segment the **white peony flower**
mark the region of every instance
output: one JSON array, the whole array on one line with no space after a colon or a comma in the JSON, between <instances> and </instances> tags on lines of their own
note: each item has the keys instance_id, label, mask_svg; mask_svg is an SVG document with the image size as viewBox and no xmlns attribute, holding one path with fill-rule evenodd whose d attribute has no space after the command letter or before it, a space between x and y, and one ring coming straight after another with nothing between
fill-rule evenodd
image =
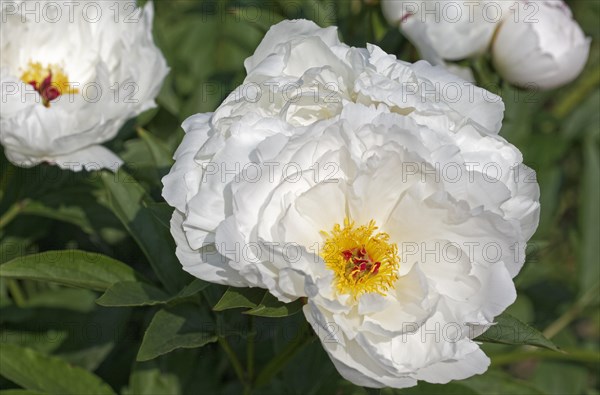
<instances>
[{"instance_id":1,"label":"white peony flower","mask_svg":"<svg viewBox=\"0 0 600 395\"><path fill-rule=\"evenodd\" d=\"M498 97L425 62L404 63L373 45L354 49L340 42L335 28L322 29L307 21L285 21L271 28L252 57L246 60L247 79L213 114L197 114L184 122L185 138L175 155L176 163L164 180L163 197L176 209L170 225L183 269L204 280L222 284L266 288L284 303L307 296L304 312L340 373L353 383L371 387L408 387L420 380L439 383L484 372L490 361L471 339L481 333L516 297L512 279L523 265L525 244L538 226L538 188L517 149L498 136L504 105Z\"/></svg>"},{"instance_id":2,"label":"white peony flower","mask_svg":"<svg viewBox=\"0 0 600 395\"><path fill-rule=\"evenodd\" d=\"M404 35L418 48L423 58L436 65L442 65L444 60L459 60L471 57L485 52L489 47L497 25L506 13L508 2L501 2L489 0L466 1L430 0L411 1L407 0L382 0L382 11L389 23L394 26L399 26Z\"/></svg>"},{"instance_id":3,"label":"white peony flower","mask_svg":"<svg viewBox=\"0 0 600 395\"><path fill-rule=\"evenodd\" d=\"M153 42L152 33L153 8L151 1L142 9L138 8L133 0L118 2L99 2L86 0L81 2L3 1L0 10L2 24L0 32L1 46L0 78L2 98L0 113L0 141L9 160L19 166L30 167L42 162L47 162L72 170L108 168L114 169L122 163L118 157L100 144L114 138L125 121L152 107L168 68L160 51Z\"/></svg>"},{"instance_id":4,"label":"white peony flower","mask_svg":"<svg viewBox=\"0 0 600 395\"><path fill-rule=\"evenodd\" d=\"M493 61L496 69L505 79L514 84L526 87L534 86L543 89L552 89L570 82L580 74L586 63L589 53L591 38L586 38L581 28L573 18L569 7L561 0L548 0L527 3L523 3L523 7L511 9L511 14L507 16L500 26L493 45Z\"/></svg>"}]
</instances>

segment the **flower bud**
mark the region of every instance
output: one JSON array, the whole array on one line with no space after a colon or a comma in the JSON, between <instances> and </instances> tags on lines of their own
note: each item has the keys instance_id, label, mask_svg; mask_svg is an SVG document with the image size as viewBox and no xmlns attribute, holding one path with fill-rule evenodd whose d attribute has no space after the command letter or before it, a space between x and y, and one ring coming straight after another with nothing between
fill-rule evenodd
<instances>
[{"instance_id":1,"label":"flower bud","mask_svg":"<svg viewBox=\"0 0 600 395\"><path fill-rule=\"evenodd\" d=\"M519 7L511 7L511 14L506 17L499 28L492 47L494 65L499 74L508 81L516 85L531 88L535 87L546 90L558 87L574 80L581 72L584 67L588 57L591 39L585 37L581 28L573 18L570 9L563 1L548 0L525 3L521 3Z\"/></svg>"},{"instance_id":2,"label":"flower bud","mask_svg":"<svg viewBox=\"0 0 600 395\"><path fill-rule=\"evenodd\" d=\"M382 0L382 10L385 17L391 25L398 26L402 32L420 51L423 58L435 64L442 64L438 59L449 60L458 60L475 56L486 51L490 44L496 27L506 13L506 5L488 0L476 1L452 1L430 0L413 1L397 0Z\"/></svg>"}]
</instances>

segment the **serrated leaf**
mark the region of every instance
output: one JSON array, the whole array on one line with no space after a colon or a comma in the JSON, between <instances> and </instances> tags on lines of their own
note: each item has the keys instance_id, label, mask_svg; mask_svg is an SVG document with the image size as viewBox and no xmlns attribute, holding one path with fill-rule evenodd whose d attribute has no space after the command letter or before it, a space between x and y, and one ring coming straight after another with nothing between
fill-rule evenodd
<instances>
[{"instance_id":1,"label":"serrated leaf","mask_svg":"<svg viewBox=\"0 0 600 395\"><path fill-rule=\"evenodd\" d=\"M284 303L280 301L271 294L267 292L257 306L251 310L245 311L242 313L256 316L269 317L284 317L295 314L302 309L302 302L299 300L289 303Z\"/></svg>"},{"instance_id":2,"label":"serrated leaf","mask_svg":"<svg viewBox=\"0 0 600 395\"><path fill-rule=\"evenodd\" d=\"M180 304L175 306L164 308L156 313L144 335L142 343L137 356L137 361L147 361L179 348L196 348L217 341L217 337L214 330L214 325L210 319L202 314L198 306L190 304Z\"/></svg>"},{"instance_id":3,"label":"serrated leaf","mask_svg":"<svg viewBox=\"0 0 600 395\"><path fill-rule=\"evenodd\" d=\"M490 327L486 332L475 339L476 341L515 345L529 345L546 348L555 351L560 351L556 345L545 337L540 331L522 322L509 314L505 313L495 318L496 324Z\"/></svg>"},{"instance_id":4,"label":"serrated leaf","mask_svg":"<svg viewBox=\"0 0 600 395\"><path fill-rule=\"evenodd\" d=\"M63 250L61 251L51 251L19 257L0 265L0 277L46 281L82 288L104 291L114 283L122 281L144 281L143 277L126 264L104 255L77 250Z\"/></svg>"},{"instance_id":5,"label":"serrated leaf","mask_svg":"<svg viewBox=\"0 0 600 395\"><path fill-rule=\"evenodd\" d=\"M28 390L39 391L50 394L71 395L115 395L114 391L105 383L93 374L81 368L75 367L58 358L44 355L33 350L2 342L0 346L0 375L10 380Z\"/></svg>"},{"instance_id":6,"label":"serrated leaf","mask_svg":"<svg viewBox=\"0 0 600 395\"><path fill-rule=\"evenodd\" d=\"M266 291L261 288L241 288L229 287L213 308L214 311L221 311L229 309L245 307L246 308L255 308L264 297Z\"/></svg>"}]
</instances>

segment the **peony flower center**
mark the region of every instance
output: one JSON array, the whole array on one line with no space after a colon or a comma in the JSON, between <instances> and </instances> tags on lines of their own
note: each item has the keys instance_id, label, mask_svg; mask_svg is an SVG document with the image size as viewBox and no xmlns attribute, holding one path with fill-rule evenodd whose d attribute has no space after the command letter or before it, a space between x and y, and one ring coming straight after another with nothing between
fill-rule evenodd
<instances>
[{"instance_id":1,"label":"peony flower center","mask_svg":"<svg viewBox=\"0 0 600 395\"><path fill-rule=\"evenodd\" d=\"M365 293L378 293L384 295L391 288L398 277L397 273L400 262L397 245L389 242L389 234L382 232L376 232L377 228L374 221L370 221L368 225L356 227L350 219L345 218L343 227L336 223L331 232L321 232L325 239L322 256L328 268L334 271L337 292L352 295L355 299Z\"/></svg>"},{"instance_id":2,"label":"peony flower center","mask_svg":"<svg viewBox=\"0 0 600 395\"><path fill-rule=\"evenodd\" d=\"M21 76L21 80L30 85L39 93L42 98L42 102L45 107L49 107L51 101L63 94L73 94L78 93L77 89L71 87L67 77L62 68L56 65L48 65L44 67L40 62L29 62L28 66Z\"/></svg>"}]
</instances>

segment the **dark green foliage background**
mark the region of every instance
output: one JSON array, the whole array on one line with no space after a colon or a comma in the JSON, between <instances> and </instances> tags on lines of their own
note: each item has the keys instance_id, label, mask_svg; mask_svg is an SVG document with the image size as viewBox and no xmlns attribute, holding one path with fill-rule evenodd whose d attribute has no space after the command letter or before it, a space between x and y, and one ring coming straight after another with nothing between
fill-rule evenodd
<instances>
[{"instance_id":1,"label":"dark green foliage background","mask_svg":"<svg viewBox=\"0 0 600 395\"><path fill-rule=\"evenodd\" d=\"M157 100L158 107L129 122L114 141L106 143L128 163L123 171L70 173L46 165L24 170L10 165L2 154L0 180L0 264L0 284L0 395L55 394L239 394L245 390L223 347L225 341L246 370L246 353L255 353L255 364L245 376L256 394L364 394L368 391L342 380L308 328L297 304L282 306L257 291L224 295L226 287L204 284L181 271L167 227L171 209L162 202L160 178L170 170L172 155L184 134L179 125L190 114L212 111L244 78L243 60L252 54L269 26L284 19L308 18L323 26L338 25L343 41L358 47L373 42L404 60L417 61L418 53L396 30L385 25L377 1L270 1L155 1L155 38L172 69ZM501 95L507 105L502 135L522 151L527 164L537 171L542 197L541 223L528 249L527 263L517 278L518 300L507 312L540 331L564 351L560 352L525 345L541 339L536 333L502 341L522 344L483 344L493 366L486 374L444 386L425 384L398 391L382 390L381 394L600 394L599 350L600 210L600 1L570 2L577 21L593 40L590 58L583 74L571 85L551 92L525 92L505 84L493 72L486 56L471 62L479 84ZM99 256L69 251L30 257L29 270L21 257L51 250L82 250L103 254ZM255 351L247 349L248 338L254 338Z\"/></svg>"}]
</instances>

